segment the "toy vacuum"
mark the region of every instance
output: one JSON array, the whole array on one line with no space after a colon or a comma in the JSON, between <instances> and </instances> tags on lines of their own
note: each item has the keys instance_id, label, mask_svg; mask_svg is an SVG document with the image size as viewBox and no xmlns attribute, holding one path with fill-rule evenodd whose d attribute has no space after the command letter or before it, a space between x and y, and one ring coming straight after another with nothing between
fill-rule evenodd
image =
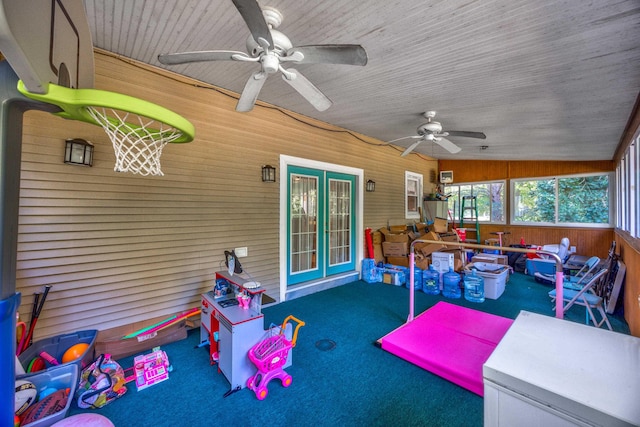
<instances>
[{"instance_id":1,"label":"toy vacuum","mask_svg":"<svg viewBox=\"0 0 640 427\"><path fill-rule=\"evenodd\" d=\"M247 380L247 387L253 390L259 400L264 400L268 393L267 385L273 378L279 378L284 387L288 387L292 381L292 377L284 371L283 367L287 360L289 351L296 345L297 337L299 328L306 324L290 314L283 322L277 334L268 337L257 344L250 349L248 354L249 358L258 368L258 372ZM287 324L291 320L295 320L297 324L294 330L291 342L285 338L285 332ZM279 328L271 328L269 333L273 333Z\"/></svg>"}]
</instances>

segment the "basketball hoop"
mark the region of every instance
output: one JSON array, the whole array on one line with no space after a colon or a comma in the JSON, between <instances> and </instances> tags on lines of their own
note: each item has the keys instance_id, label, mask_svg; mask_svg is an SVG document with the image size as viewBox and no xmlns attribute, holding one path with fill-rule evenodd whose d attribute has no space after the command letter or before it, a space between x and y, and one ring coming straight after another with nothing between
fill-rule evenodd
<instances>
[{"instance_id":1,"label":"basketball hoop","mask_svg":"<svg viewBox=\"0 0 640 427\"><path fill-rule=\"evenodd\" d=\"M50 83L46 94L28 93L22 81L18 81L18 90L29 98L59 106L63 111L55 114L64 118L82 121L102 127L112 142L116 158L114 170L120 172L129 172L141 175L162 175L160 160L163 148L169 143L185 143L193 140L195 132L193 125L181 116L163 107L140 99L117 93L92 89L72 89Z\"/></svg>"}]
</instances>

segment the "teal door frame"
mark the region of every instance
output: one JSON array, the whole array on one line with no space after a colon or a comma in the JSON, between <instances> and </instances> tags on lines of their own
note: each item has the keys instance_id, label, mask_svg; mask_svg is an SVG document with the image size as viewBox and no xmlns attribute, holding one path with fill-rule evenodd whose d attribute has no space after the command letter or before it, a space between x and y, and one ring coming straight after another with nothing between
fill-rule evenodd
<instances>
[{"instance_id":1,"label":"teal door frame","mask_svg":"<svg viewBox=\"0 0 640 427\"><path fill-rule=\"evenodd\" d=\"M364 181L364 171L361 169L296 157L281 155L280 160L280 250L280 300L285 302L290 278L289 272L291 248L289 240L291 207L289 198L290 194L289 167L293 166L293 171L304 171L310 168L324 173L328 180L323 180L322 185L333 180L339 186L351 186L351 201L348 219L351 223L351 232L348 237L353 249L347 262L336 262L330 269L325 265L321 266L326 269L317 278L311 275L300 281L311 281L307 286L315 286L316 282L320 284L327 275L339 275L344 272L359 271L362 258L364 254L364 246L358 243L364 240L364 232L362 220L363 211ZM317 249L327 250L323 245L327 242L326 235L318 245ZM322 221L326 220L324 211ZM325 261L317 260L318 264Z\"/></svg>"}]
</instances>

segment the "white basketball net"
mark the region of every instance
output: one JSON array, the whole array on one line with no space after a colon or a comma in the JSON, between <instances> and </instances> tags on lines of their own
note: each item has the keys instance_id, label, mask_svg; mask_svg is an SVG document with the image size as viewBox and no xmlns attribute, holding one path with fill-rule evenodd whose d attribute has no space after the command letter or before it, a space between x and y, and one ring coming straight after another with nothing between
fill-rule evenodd
<instances>
[{"instance_id":1,"label":"white basketball net","mask_svg":"<svg viewBox=\"0 0 640 427\"><path fill-rule=\"evenodd\" d=\"M163 176L160 163L160 159L164 146L182 136L182 132L174 127L134 113L120 111L108 108L96 107L87 107L88 112L103 128L112 142L116 158L114 171L121 172L129 172L145 176L150 175ZM131 117L135 122L127 120Z\"/></svg>"}]
</instances>

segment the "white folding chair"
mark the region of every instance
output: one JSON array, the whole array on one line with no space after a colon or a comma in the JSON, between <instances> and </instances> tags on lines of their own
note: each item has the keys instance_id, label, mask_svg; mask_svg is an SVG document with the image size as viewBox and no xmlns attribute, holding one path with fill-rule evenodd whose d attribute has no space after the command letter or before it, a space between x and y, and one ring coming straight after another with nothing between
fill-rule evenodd
<instances>
[{"instance_id":1,"label":"white folding chair","mask_svg":"<svg viewBox=\"0 0 640 427\"><path fill-rule=\"evenodd\" d=\"M612 327L609 321L603 305L603 298L597 295L595 291L595 287L599 280L604 277L608 270L603 268L596 273L584 283L582 288L578 290L563 288L563 312L566 313L574 304L586 307L586 323L589 323L589 317L595 326L599 328L605 323L610 331ZM547 294L554 302L556 298L556 290L554 289ZM601 321L596 321L593 310L595 308L600 313Z\"/></svg>"}]
</instances>

